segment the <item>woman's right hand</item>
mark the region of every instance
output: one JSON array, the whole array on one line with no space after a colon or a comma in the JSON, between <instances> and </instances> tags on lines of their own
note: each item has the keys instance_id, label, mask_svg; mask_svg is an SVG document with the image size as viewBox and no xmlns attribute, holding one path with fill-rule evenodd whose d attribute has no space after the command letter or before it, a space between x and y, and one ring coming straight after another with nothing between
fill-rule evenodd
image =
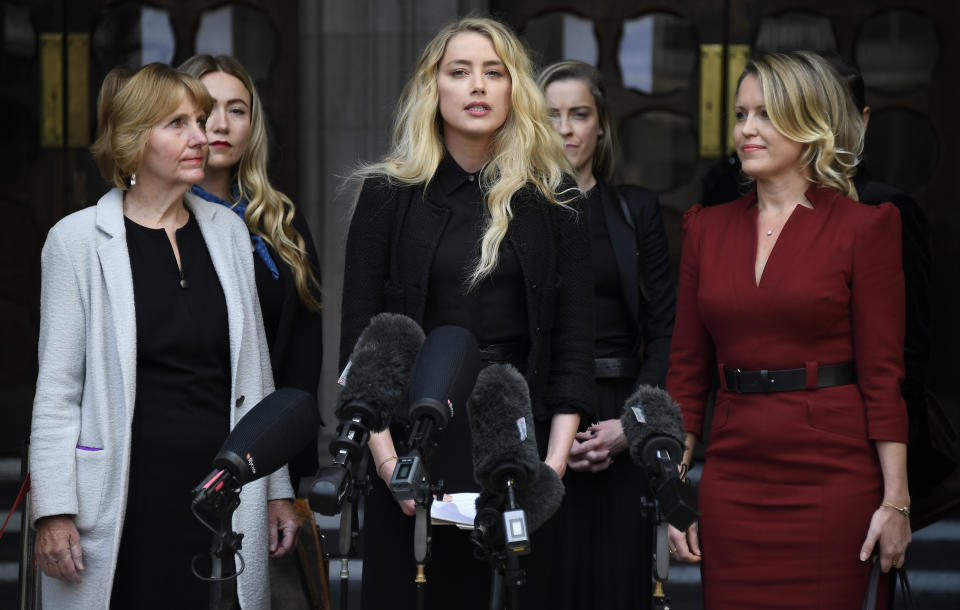
<instances>
[{"instance_id":1,"label":"woman's right hand","mask_svg":"<svg viewBox=\"0 0 960 610\"><path fill-rule=\"evenodd\" d=\"M81 579L78 572L84 570L82 559L82 550L78 531L72 517L67 515L55 515L40 518L36 523L37 532L35 544L37 563L41 570L50 577L80 583Z\"/></svg>"},{"instance_id":2,"label":"woman's right hand","mask_svg":"<svg viewBox=\"0 0 960 610\"><path fill-rule=\"evenodd\" d=\"M696 563L702 561L702 555L699 544L698 524L695 522L683 533L672 525L668 525L668 550L671 558L680 561L685 562Z\"/></svg>"},{"instance_id":3,"label":"woman's right hand","mask_svg":"<svg viewBox=\"0 0 960 610\"><path fill-rule=\"evenodd\" d=\"M390 487L390 482L394 470L398 461L394 458L386 463L382 464L378 472L379 475L389 489ZM415 516L415 504L413 499L408 500L397 500L398 503L403 513L408 516Z\"/></svg>"}]
</instances>

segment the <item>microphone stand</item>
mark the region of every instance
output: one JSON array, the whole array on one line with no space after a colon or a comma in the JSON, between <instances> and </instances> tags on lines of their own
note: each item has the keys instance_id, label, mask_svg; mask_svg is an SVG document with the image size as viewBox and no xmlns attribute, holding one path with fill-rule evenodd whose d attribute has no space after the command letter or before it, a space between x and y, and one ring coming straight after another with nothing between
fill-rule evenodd
<instances>
[{"instance_id":1,"label":"microphone stand","mask_svg":"<svg viewBox=\"0 0 960 610\"><path fill-rule=\"evenodd\" d=\"M367 495L371 487L370 477L364 474L363 478L356 477L351 473L347 473L352 480L348 486L349 490L343 501L340 513L340 522L338 538L338 547L341 557L340 582L340 610L348 610L349 602L349 560L356 552L359 535L359 520L358 509L361 496Z\"/></svg>"},{"instance_id":2,"label":"microphone stand","mask_svg":"<svg viewBox=\"0 0 960 610\"><path fill-rule=\"evenodd\" d=\"M529 532L524 511L516 501L516 479L512 465L506 465L499 468L505 489L504 499L505 509L486 507L478 511L478 515L471 539L479 548L478 558L486 558L490 564L492 572L489 610L503 610L506 596L506 609L519 610L519 587L525 584L525 572L520 566L519 557L530 553Z\"/></svg>"},{"instance_id":3,"label":"microphone stand","mask_svg":"<svg viewBox=\"0 0 960 610\"><path fill-rule=\"evenodd\" d=\"M435 496L443 497L443 480L431 483L429 475L429 469L438 441L434 432L440 431L431 417L419 419L413 424L408 444L412 450L409 455L415 457L422 465L422 476L418 473L412 482L415 509L414 556L417 566L415 578L418 610L425 608L425 592L427 579L425 572L426 563L429 559L432 534L431 506ZM399 473L396 469L391 484L392 491L397 492L394 484Z\"/></svg>"},{"instance_id":4,"label":"microphone stand","mask_svg":"<svg viewBox=\"0 0 960 610\"><path fill-rule=\"evenodd\" d=\"M211 610L239 610L235 578L227 580L227 576L234 576L234 551L240 549L243 535L232 531L232 509L229 514L222 516L219 530L212 542L210 552L211 562L210 605ZM230 567L229 572L225 570L226 565Z\"/></svg>"},{"instance_id":5,"label":"microphone stand","mask_svg":"<svg viewBox=\"0 0 960 610\"><path fill-rule=\"evenodd\" d=\"M242 546L243 534L234 532L232 528L232 517L235 510L239 505L241 486L229 471L222 469L215 471L193 491L194 497L191 508L195 516L214 533L210 548L211 574L206 580L210 583L210 597L209 601L211 610L237 610L239 606L236 587L236 577L240 574L234 570L234 560ZM214 531L202 518L197 511L198 507L202 507L220 520L219 529ZM243 561L241 556L241 572L243 569ZM230 566L229 572L225 567Z\"/></svg>"},{"instance_id":6,"label":"microphone stand","mask_svg":"<svg viewBox=\"0 0 960 610\"><path fill-rule=\"evenodd\" d=\"M654 542L650 550L651 564L651 579L653 583L651 603L641 610L646 610L654 607L664 610L670 610L669 600L664 591L663 583L667 581L669 573L669 542L667 534L667 522L663 520L659 502L655 497L650 498L643 496L640 503L641 515L649 524L649 539Z\"/></svg>"},{"instance_id":7,"label":"microphone stand","mask_svg":"<svg viewBox=\"0 0 960 610\"><path fill-rule=\"evenodd\" d=\"M514 610L519 610L519 587L525 583L525 573L519 564L519 555L529 553L529 544L528 540L525 514L516 502L514 477L510 476L506 481L507 499L507 509L504 513L504 523L505 527L513 520L522 519L522 539L526 546L521 549L515 549L516 541L511 543L511 531L506 532L507 541L504 546L503 581L507 594L507 608ZM511 520L510 514L514 515Z\"/></svg>"}]
</instances>

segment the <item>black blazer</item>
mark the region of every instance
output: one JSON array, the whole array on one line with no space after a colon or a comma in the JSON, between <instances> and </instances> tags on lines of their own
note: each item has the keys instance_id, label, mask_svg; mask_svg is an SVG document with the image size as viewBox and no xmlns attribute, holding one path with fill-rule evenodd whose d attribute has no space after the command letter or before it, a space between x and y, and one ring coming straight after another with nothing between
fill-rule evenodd
<instances>
[{"instance_id":1,"label":"black blazer","mask_svg":"<svg viewBox=\"0 0 960 610\"><path fill-rule=\"evenodd\" d=\"M280 312L276 321L265 320L274 384L276 388L290 387L300 389L316 397L321 373L322 355L322 317L320 312L312 312L304 306L297 291L292 269L283 261L272 247L267 246L279 272L279 278L275 280L260 257L253 253L258 294L262 305L265 298L276 298L276 294L265 297L270 292L279 291L281 300ZM318 451L316 443L310 443L289 465L291 478L313 476L318 469ZM293 227L304 239L308 260L319 283L320 277L317 253L306 220L300 212L293 219Z\"/></svg>"},{"instance_id":2,"label":"black blazer","mask_svg":"<svg viewBox=\"0 0 960 610\"><path fill-rule=\"evenodd\" d=\"M854 179L860 202L874 206L886 201L893 203L900 212L902 231L902 261L905 284L905 347L906 385L923 383L930 354L930 320L929 287L932 262L930 240L926 216L917 202L897 188L875 181L865 167L860 167Z\"/></svg>"},{"instance_id":3,"label":"black blazer","mask_svg":"<svg viewBox=\"0 0 960 610\"><path fill-rule=\"evenodd\" d=\"M541 422L558 413L579 413L586 418L593 416L593 285L589 231L583 215L578 213L580 201L571 209L545 203L532 189L523 189L512 198L513 216L500 251L504 256L511 248L518 260L525 280L530 350L525 376L528 381L535 418ZM341 369L346 363L356 341L372 316L382 312L402 313L422 324L434 252L448 220L449 210L424 196L423 185L406 186L390 183L385 177L366 179L360 192L348 234L345 262L340 350ZM575 188L571 179L565 186Z\"/></svg>"},{"instance_id":4,"label":"black blazer","mask_svg":"<svg viewBox=\"0 0 960 610\"><path fill-rule=\"evenodd\" d=\"M665 381L676 306L676 292L669 260L668 244L663 224L657 194L638 186L628 185L614 187L598 180L606 224L615 256L623 294L633 321L638 329L638 344L642 345L642 366L636 383L663 387Z\"/></svg>"}]
</instances>

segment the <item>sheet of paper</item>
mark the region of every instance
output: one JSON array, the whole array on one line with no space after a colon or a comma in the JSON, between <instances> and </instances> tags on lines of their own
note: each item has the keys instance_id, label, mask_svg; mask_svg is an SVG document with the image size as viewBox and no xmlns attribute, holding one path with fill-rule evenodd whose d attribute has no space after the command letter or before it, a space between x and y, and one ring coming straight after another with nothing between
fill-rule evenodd
<instances>
[{"instance_id":1,"label":"sheet of paper","mask_svg":"<svg viewBox=\"0 0 960 610\"><path fill-rule=\"evenodd\" d=\"M434 501L431 506L431 517L433 525L445 525L452 524L462 529L473 529L476 514L475 501L479 494L475 492L448 494L453 498L449 501Z\"/></svg>"}]
</instances>

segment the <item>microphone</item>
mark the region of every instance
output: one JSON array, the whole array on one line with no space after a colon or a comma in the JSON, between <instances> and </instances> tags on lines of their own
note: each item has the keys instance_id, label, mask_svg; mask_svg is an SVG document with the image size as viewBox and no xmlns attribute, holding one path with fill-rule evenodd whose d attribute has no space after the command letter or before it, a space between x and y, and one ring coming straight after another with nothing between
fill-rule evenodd
<instances>
[{"instance_id":1,"label":"microphone","mask_svg":"<svg viewBox=\"0 0 960 610\"><path fill-rule=\"evenodd\" d=\"M474 477L483 489L502 491L507 478L512 477L519 488L538 475L540 461L537 448L528 386L525 379L513 365L502 364L489 366L479 373L475 387L467 402L467 412L471 431Z\"/></svg>"},{"instance_id":2,"label":"microphone","mask_svg":"<svg viewBox=\"0 0 960 610\"><path fill-rule=\"evenodd\" d=\"M402 314L382 313L373 317L358 339L342 377L343 386L338 395L334 412L342 423L338 426L338 437L331 442L330 449L333 459L331 464L320 469L311 488L309 498L312 509L326 515L334 515L339 512L344 498L353 493L353 480L349 468L368 442L370 431L379 432L387 428L394 414L403 405L415 359L424 341L424 333L416 322Z\"/></svg>"},{"instance_id":3,"label":"microphone","mask_svg":"<svg viewBox=\"0 0 960 610\"><path fill-rule=\"evenodd\" d=\"M336 401L335 412L340 420L349 420L358 415L365 418L365 423L370 430L379 432L387 428L393 415L399 408L407 391L414 362L424 342L424 333L416 322L402 314L382 313L373 317L358 339L343 375L344 383Z\"/></svg>"},{"instance_id":4,"label":"microphone","mask_svg":"<svg viewBox=\"0 0 960 610\"><path fill-rule=\"evenodd\" d=\"M193 490L194 501L206 505L216 513L225 509L232 510L239 502L239 497L230 498L228 493L236 491L245 484L271 474L295 457L304 446L315 438L320 424L320 416L315 400L306 392L292 388L283 388L273 392L264 398L239 420L224 442L220 451L213 460L215 469L204 481Z\"/></svg>"},{"instance_id":5,"label":"microphone","mask_svg":"<svg viewBox=\"0 0 960 610\"><path fill-rule=\"evenodd\" d=\"M564 491L563 485L556 473L539 459L528 386L524 378L514 366L506 364L488 366L479 375L474 390L466 404L470 424L475 478L483 490L476 503L478 509L475 530L480 539L486 539L486 545L497 546L505 542L506 549L516 554L529 553L529 535L550 518L560 506ZM502 519L498 518L502 506Z\"/></svg>"},{"instance_id":6,"label":"microphone","mask_svg":"<svg viewBox=\"0 0 960 610\"><path fill-rule=\"evenodd\" d=\"M629 446L629 451L634 463L644 469L650 480L651 489L659 502L664 519L679 530L686 530L699 516L696 506L696 499L692 489L681 480L678 467L682 460L684 431L679 407L663 389L642 384L626 401L623 415L620 420Z\"/></svg>"},{"instance_id":7,"label":"microphone","mask_svg":"<svg viewBox=\"0 0 960 610\"><path fill-rule=\"evenodd\" d=\"M413 499L425 480L425 471L439 442L439 433L443 431L455 415L456 409L465 403L476 381L480 367L479 350L476 340L468 330L458 326L441 326L430 332L416 358L411 379L408 398L411 429L407 445L408 454L398 459L390 484L394 497L400 500Z\"/></svg>"}]
</instances>

